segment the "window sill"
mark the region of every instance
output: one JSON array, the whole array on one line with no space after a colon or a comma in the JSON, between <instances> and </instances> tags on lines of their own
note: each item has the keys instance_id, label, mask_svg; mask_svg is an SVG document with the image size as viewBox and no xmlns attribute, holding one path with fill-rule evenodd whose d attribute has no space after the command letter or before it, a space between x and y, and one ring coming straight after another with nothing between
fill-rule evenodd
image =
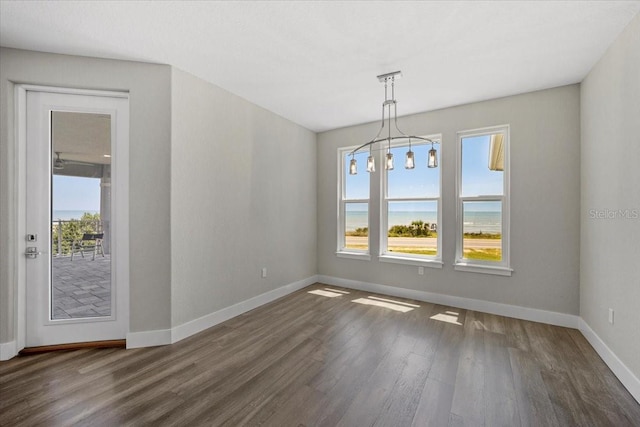
<instances>
[{"instance_id":1,"label":"window sill","mask_svg":"<svg viewBox=\"0 0 640 427\"><path fill-rule=\"evenodd\" d=\"M353 259L365 261L370 261L371 257L369 253L354 252L338 251L337 250L336 255L337 257L342 258Z\"/></svg>"},{"instance_id":2,"label":"window sill","mask_svg":"<svg viewBox=\"0 0 640 427\"><path fill-rule=\"evenodd\" d=\"M433 268L437 268L441 269L443 266L443 262L439 260L435 259L423 259L395 256L386 254L385 255L381 255L377 258L381 262L401 264Z\"/></svg>"},{"instance_id":3,"label":"window sill","mask_svg":"<svg viewBox=\"0 0 640 427\"><path fill-rule=\"evenodd\" d=\"M454 263L454 269L458 271L472 272L476 273L496 275L507 276L512 276L513 269L509 268L509 267L472 264L461 262L457 262L459 263Z\"/></svg>"}]
</instances>

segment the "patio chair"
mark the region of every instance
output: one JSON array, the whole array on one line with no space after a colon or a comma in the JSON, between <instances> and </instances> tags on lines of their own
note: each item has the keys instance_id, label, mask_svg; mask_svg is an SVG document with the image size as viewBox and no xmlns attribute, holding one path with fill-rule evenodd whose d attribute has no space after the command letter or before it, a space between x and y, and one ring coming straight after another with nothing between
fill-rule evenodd
<instances>
[{"instance_id":1,"label":"patio chair","mask_svg":"<svg viewBox=\"0 0 640 427\"><path fill-rule=\"evenodd\" d=\"M73 261L74 253L80 253L83 259L85 252L92 252L92 260L95 260L95 256L99 253L104 257L104 251L102 243L103 241L104 233L84 233L81 239L73 241L71 249L71 261Z\"/></svg>"}]
</instances>

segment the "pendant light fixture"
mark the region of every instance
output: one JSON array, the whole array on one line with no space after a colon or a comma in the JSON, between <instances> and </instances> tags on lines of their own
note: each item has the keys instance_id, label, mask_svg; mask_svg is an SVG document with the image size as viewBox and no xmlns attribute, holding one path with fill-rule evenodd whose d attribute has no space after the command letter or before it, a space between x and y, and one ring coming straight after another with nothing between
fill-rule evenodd
<instances>
[{"instance_id":1,"label":"pendant light fixture","mask_svg":"<svg viewBox=\"0 0 640 427\"><path fill-rule=\"evenodd\" d=\"M437 155L437 151L434 149L433 144L433 140L432 142L432 148L429 150L428 155L428 168L435 168L438 166Z\"/></svg>"},{"instance_id":2,"label":"pendant light fixture","mask_svg":"<svg viewBox=\"0 0 640 427\"><path fill-rule=\"evenodd\" d=\"M56 158L54 161L53 165L53 169L60 170L64 169L65 163L65 161L64 160L60 158L60 152L56 152Z\"/></svg>"},{"instance_id":3,"label":"pendant light fixture","mask_svg":"<svg viewBox=\"0 0 640 427\"><path fill-rule=\"evenodd\" d=\"M406 134L401 131L398 127L397 120L397 102L395 98L395 79L402 76L401 71L397 71L377 76L378 80L384 83L385 93L385 99L382 105L382 117L380 130L374 139L358 147L349 153L352 157L350 164L349 173L353 175L357 174L357 168L355 154L360 150L369 146L369 155L367 159L367 172L375 172L375 161L372 151L373 144L385 141L387 142L387 152L385 158L385 170L394 170L394 164L393 154L391 151L392 142L398 140L409 140L409 150L406 154L405 161L405 169L415 169L415 160L414 153L411 149L411 139L415 139L432 143L432 148L429 152L428 167L432 168L437 167L437 153L433 146L434 142L430 139ZM393 119L395 130L400 134L394 137L391 132L392 108L393 106ZM385 121L388 129L386 137L380 137L385 125ZM388 87L390 83L391 87L391 97L389 97Z\"/></svg>"},{"instance_id":4,"label":"pendant light fixture","mask_svg":"<svg viewBox=\"0 0 640 427\"><path fill-rule=\"evenodd\" d=\"M411 139L409 139L409 150L406 154L405 159L405 168L408 169L414 169L415 165L414 154L411 149Z\"/></svg>"},{"instance_id":5,"label":"pendant light fixture","mask_svg":"<svg viewBox=\"0 0 640 427\"><path fill-rule=\"evenodd\" d=\"M371 145L369 155L367 159L367 172L375 172L375 160L371 150Z\"/></svg>"},{"instance_id":6,"label":"pendant light fixture","mask_svg":"<svg viewBox=\"0 0 640 427\"><path fill-rule=\"evenodd\" d=\"M357 173L357 163L354 157L355 155L356 154L352 154L352 158L350 162L349 173L351 175L356 175Z\"/></svg>"},{"instance_id":7,"label":"pendant light fixture","mask_svg":"<svg viewBox=\"0 0 640 427\"><path fill-rule=\"evenodd\" d=\"M393 170L394 168L394 164L393 155L390 151L386 154L386 158L385 169L388 170Z\"/></svg>"}]
</instances>

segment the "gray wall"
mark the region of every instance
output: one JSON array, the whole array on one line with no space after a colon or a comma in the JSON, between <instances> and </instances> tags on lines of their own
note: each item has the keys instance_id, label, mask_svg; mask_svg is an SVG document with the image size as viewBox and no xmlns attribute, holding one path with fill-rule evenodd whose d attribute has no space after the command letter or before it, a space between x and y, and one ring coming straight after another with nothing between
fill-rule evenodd
<instances>
[{"instance_id":1,"label":"gray wall","mask_svg":"<svg viewBox=\"0 0 640 427\"><path fill-rule=\"evenodd\" d=\"M316 134L202 80L174 68L172 74L171 202L172 325L176 326L282 286L316 275ZM267 267L267 278L261 278L262 267Z\"/></svg>"},{"instance_id":2,"label":"gray wall","mask_svg":"<svg viewBox=\"0 0 640 427\"><path fill-rule=\"evenodd\" d=\"M443 269L425 268L424 276L419 276L416 266L379 263L374 255L370 261L336 258L337 147L357 145L369 140L377 133L379 123L350 127L321 133L318 138L318 274L399 287L572 314L579 313L579 262L580 150L579 85L563 87L403 117L399 121L404 132L419 135L441 133L443 137L441 165L443 172L443 224L439 227L443 234ZM515 272L509 277L454 271L456 202L455 195L456 131L510 123L511 129L511 261ZM379 197L379 191L373 191L372 198L375 206Z\"/></svg>"},{"instance_id":3,"label":"gray wall","mask_svg":"<svg viewBox=\"0 0 640 427\"><path fill-rule=\"evenodd\" d=\"M628 26L591 71L581 85L581 128L582 132L581 175L581 317L632 372L640 379L640 218L627 218L619 215L618 210L634 210L640 216L640 92L640 14ZM614 326L608 323L608 308L613 308L615 315ZM602 214L607 218L596 218Z\"/></svg>"},{"instance_id":4,"label":"gray wall","mask_svg":"<svg viewBox=\"0 0 640 427\"><path fill-rule=\"evenodd\" d=\"M15 275L11 261L15 255L12 251L15 246L14 184L13 180L15 164L14 139L14 83L110 90L125 90L130 92L130 298L131 307L130 328L132 332L161 329L170 327L170 183L171 70L168 66L40 53L2 48L0 52L0 294L0 342L14 341Z\"/></svg>"}]
</instances>

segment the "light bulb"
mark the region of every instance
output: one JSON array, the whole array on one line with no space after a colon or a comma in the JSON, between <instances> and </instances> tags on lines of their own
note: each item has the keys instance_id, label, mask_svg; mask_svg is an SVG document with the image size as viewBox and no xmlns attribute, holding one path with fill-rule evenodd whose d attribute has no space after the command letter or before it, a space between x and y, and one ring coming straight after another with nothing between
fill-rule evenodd
<instances>
[{"instance_id":1,"label":"light bulb","mask_svg":"<svg viewBox=\"0 0 640 427\"><path fill-rule=\"evenodd\" d=\"M367 159L367 172L375 172L375 161L373 155L370 155Z\"/></svg>"},{"instance_id":2,"label":"light bulb","mask_svg":"<svg viewBox=\"0 0 640 427\"><path fill-rule=\"evenodd\" d=\"M408 169L414 169L415 167L414 154L410 149L406 154L405 163L405 168Z\"/></svg>"},{"instance_id":3,"label":"light bulb","mask_svg":"<svg viewBox=\"0 0 640 427\"><path fill-rule=\"evenodd\" d=\"M394 169L393 154L389 152L386 155L386 160L385 169L388 170L392 170Z\"/></svg>"},{"instance_id":4,"label":"light bulb","mask_svg":"<svg viewBox=\"0 0 640 427\"><path fill-rule=\"evenodd\" d=\"M351 175L356 175L357 173L357 163L355 158L352 158L350 162L349 173Z\"/></svg>"},{"instance_id":5,"label":"light bulb","mask_svg":"<svg viewBox=\"0 0 640 427\"><path fill-rule=\"evenodd\" d=\"M437 152L433 147L430 151L429 149L428 158L428 167L431 168L436 168L438 165L437 156Z\"/></svg>"}]
</instances>

